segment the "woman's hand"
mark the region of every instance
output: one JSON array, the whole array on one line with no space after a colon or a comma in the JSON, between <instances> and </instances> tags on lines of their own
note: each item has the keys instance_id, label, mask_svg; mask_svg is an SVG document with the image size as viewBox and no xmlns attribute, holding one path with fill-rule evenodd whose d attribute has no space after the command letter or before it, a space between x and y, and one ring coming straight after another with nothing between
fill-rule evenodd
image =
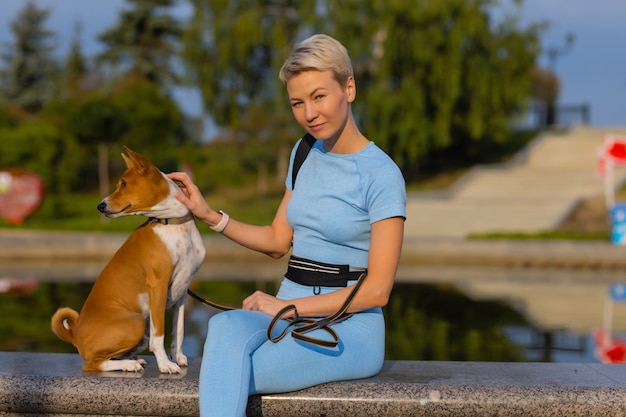
<instances>
[{"instance_id":1,"label":"woman's hand","mask_svg":"<svg viewBox=\"0 0 626 417\"><path fill-rule=\"evenodd\" d=\"M263 312L273 316L290 303L286 302L288 301L278 299L261 291L256 291L244 300L242 306L243 309Z\"/></svg>"},{"instance_id":2,"label":"woman's hand","mask_svg":"<svg viewBox=\"0 0 626 417\"><path fill-rule=\"evenodd\" d=\"M178 193L174 196L189 209L194 215L198 219L210 225L218 223L221 215L214 210L207 204L198 187L191 180L187 173L181 172L174 172L165 175L175 181L182 183L181 189L181 193ZM212 222L215 218L218 220Z\"/></svg>"}]
</instances>

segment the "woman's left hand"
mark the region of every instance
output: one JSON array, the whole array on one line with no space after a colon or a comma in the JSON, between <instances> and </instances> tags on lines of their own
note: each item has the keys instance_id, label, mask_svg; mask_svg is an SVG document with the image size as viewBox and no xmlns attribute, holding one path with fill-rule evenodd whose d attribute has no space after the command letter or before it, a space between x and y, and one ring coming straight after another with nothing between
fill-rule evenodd
<instances>
[{"instance_id":1,"label":"woman's left hand","mask_svg":"<svg viewBox=\"0 0 626 417\"><path fill-rule=\"evenodd\" d=\"M279 299L273 296L267 294L261 291L256 291L251 295L244 300L242 306L243 309L263 312L273 316L277 313L284 307L287 305L287 302Z\"/></svg>"}]
</instances>

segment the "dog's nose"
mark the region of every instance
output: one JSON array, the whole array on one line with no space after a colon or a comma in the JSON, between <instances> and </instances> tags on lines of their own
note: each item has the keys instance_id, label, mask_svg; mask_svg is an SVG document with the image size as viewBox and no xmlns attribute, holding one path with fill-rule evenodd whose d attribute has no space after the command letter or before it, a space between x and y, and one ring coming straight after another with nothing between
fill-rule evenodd
<instances>
[{"instance_id":1,"label":"dog's nose","mask_svg":"<svg viewBox=\"0 0 626 417\"><path fill-rule=\"evenodd\" d=\"M97 208L101 213L105 212L106 207L106 203L103 201L98 204Z\"/></svg>"}]
</instances>

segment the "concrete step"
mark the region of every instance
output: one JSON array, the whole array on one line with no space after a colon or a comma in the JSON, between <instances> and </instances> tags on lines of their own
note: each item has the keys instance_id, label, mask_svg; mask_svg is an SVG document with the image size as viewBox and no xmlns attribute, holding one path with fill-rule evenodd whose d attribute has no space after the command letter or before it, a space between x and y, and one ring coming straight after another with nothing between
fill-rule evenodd
<instances>
[{"instance_id":1,"label":"concrete step","mask_svg":"<svg viewBox=\"0 0 626 417\"><path fill-rule=\"evenodd\" d=\"M473 181L454 195L454 199L461 200L465 198L475 198L479 197L497 199L518 198L526 198L530 204L536 204L536 198L567 198L588 195L602 194L604 189L604 182L588 172L563 172L542 170L541 172L531 172L487 173L474 176Z\"/></svg>"},{"instance_id":2,"label":"concrete step","mask_svg":"<svg viewBox=\"0 0 626 417\"><path fill-rule=\"evenodd\" d=\"M598 149L608 134L626 134L626 129L606 129L579 127L565 133L553 133L540 135L510 163L473 169L442 195L426 195L419 198L410 198L407 204L408 219L406 225L406 235L412 237L465 237L469 233L478 233L492 231L507 231L534 232L552 229L560 222L580 199L605 195L604 179L595 174ZM626 181L626 169L615 170L615 187Z\"/></svg>"},{"instance_id":3,"label":"concrete step","mask_svg":"<svg viewBox=\"0 0 626 417\"><path fill-rule=\"evenodd\" d=\"M512 201L507 203L500 201L478 201L474 204L467 203L454 205L443 202L423 202L415 206L409 203L406 209L416 215L407 218L406 229L410 231L406 236L433 237L464 237L470 233L492 232L496 231L505 232L536 232L548 230L554 227L561 218L564 204L560 201L529 205L525 200L518 203Z\"/></svg>"}]
</instances>

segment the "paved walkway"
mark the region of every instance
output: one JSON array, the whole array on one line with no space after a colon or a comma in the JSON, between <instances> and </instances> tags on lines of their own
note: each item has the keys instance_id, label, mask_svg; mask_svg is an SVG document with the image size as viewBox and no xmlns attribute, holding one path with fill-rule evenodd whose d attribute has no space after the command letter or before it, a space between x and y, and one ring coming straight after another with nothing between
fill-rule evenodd
<instances>
[{"instance_id":1,"label":"paved walkway","mask_svg":"<svg viewBox=\"0 0 626 417\"><path fill-rule=\"evenodd\" d=\"M411 194L407 205L408 217L405 234L409 238L463 238L470 232L510 231L536 232L552 229L567 215L579 199L604 194L604 181L595 172L597 150L608 134L626 135L626 128L599 128L579 127L565 133L543 133L509 163L501 165L476 167L444 193ZM616 171L616 182L626 180L626 169Z\"/></svg>"}]
</instances>

